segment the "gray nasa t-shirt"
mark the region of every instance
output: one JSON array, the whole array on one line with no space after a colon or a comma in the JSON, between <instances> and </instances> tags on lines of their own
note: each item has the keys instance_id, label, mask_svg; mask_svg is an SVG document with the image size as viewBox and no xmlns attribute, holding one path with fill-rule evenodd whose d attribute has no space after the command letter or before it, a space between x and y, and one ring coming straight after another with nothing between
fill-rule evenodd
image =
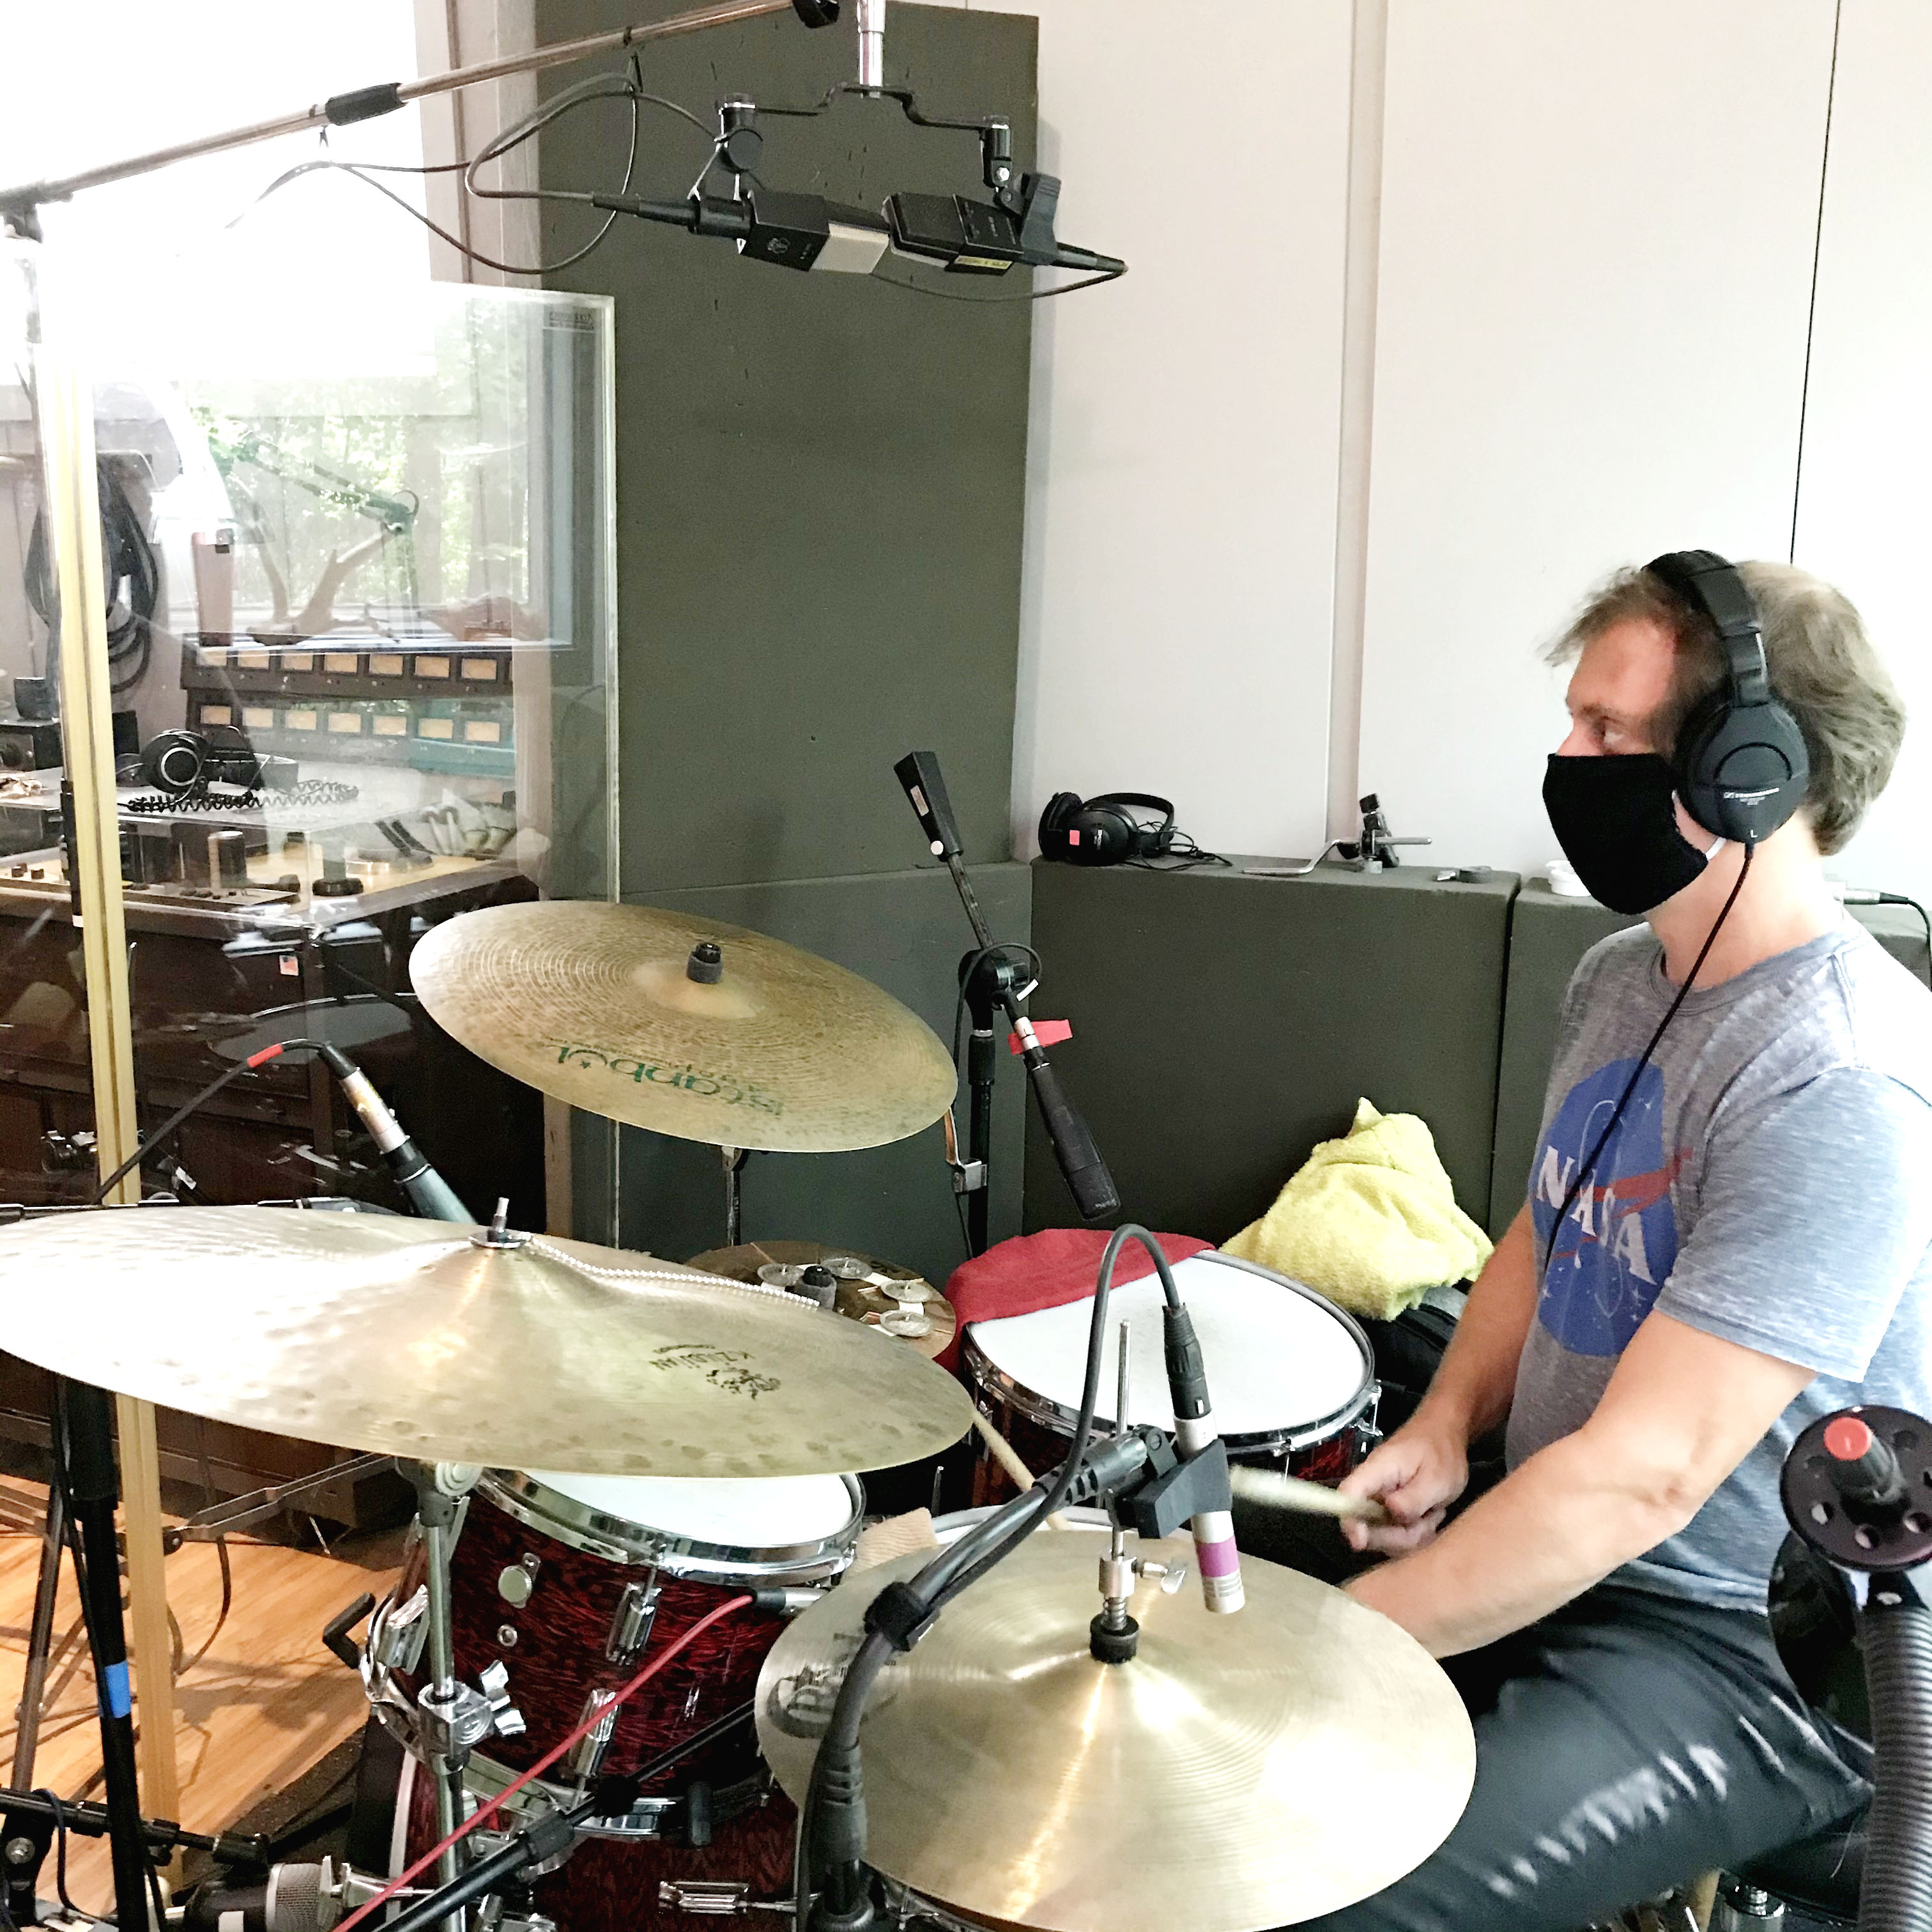
<instances>
[{"instance_id":1,"label":"gray nasa t-shirt","mask_svg":"<svg viewBox=\"0 0 1932 1932\"><path fill-rule=\"evenodd\" d=\"M1616 1582L1720 1606L1760 1608L1785 1524L1778 1495L1780 1466L1794 1438L1816 1417L1861 1401L1932 1413L1932 993L1851 922L1684 1000L1552 1246L1554 1217L1675 993L1647 926L1614 934L1585 956L1568 990L1529 1191L1538 1258L1551 1256L1517 1374L1507 1444L1511 1468L1588 1420L1636 1328L1653 1308L1699 1330L1815 1371L1814 1378L1684 1531L1615 1574Z\"/></svg>"}]
</instances>

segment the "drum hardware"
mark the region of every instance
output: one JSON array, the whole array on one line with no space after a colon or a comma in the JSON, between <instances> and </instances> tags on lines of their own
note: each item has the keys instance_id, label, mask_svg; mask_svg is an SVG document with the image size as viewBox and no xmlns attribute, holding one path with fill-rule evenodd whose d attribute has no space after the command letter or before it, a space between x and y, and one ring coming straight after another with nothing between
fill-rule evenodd
<instances>
[{"instance_id":1,"label":"drum hardware","mask_svg":"<svg viewBox=\"0 0 1932 1932\"><path fill-rule=\"evenodd\" d=\"M805 1268L815 1262L830 1272L836 1282L834 1306L839 1314L911 1342L928 1358L936 1358L950 1346L957 1328L956 1312L938 1291L909 1268L811 1241L779 1240L712 1250L691 1257L687 1264L708 1273L787 1292L796 1292Z\"/></svg>"},{"instance_id":2,"label":"drum hardware","mask_svg":"<svg viewBox=\"0 0 1932 1932\"><path fill-rule=\"evenodd\" d=\"M506 1675L500 1664L485 1668L478 1690L460 1682L455 1676L449 1585L450 1557L458 1509L483 1472L476 1464L411 1463L404 1470L418 1492L418 1516L424 1555L425 1613L430 1681L416 1696L417 1730L434 1783L438 1838L448 1838L464 1815L464 1769L472 1748L493 1734L512 1737L523 1733L525 1721L508 1700ZM447 1885L459 1877L468 1854L461 1840L442 1850L436 1862L440 1882Z\"/></svg>"},{"instance_id":3,"label":"drum hardware","mask_svg":"<svg viewBox=\"0 0 1932 1932\"><path fill-rule=\"evenodd\" d=\"M946 1144L955 1190L966 1199L969 1250L976 1256L988 1246L992 1102L998 1059L994 1012L1004 1010L1025 1066L1058 1166L1084 1220L1091 1222L1110 1216L1120 1209L1120 1194L1085 1123L1066 1097L1024 1007L1040 978L1039 954L1030 946L996 944L962 862L963 844L935 753L914 751L892 767L928 841L931 850L947 868L974 935L976 948L963 956L959 969L959 1003L971 1016L967 1072L970 1096L968 1152L962 1162L949 1109Z\"/></svg>"},{"instance_id":4,"label":"drum hardware","mask_svg":"<svg viewBox=\"0 0 1932 1932\"><path fill-rule=\"evenodd\" d=\"M591 1726L566 1762L566 1778L581 1790L599 1773L610 1742L616 1718L617 1704L614 1692L593 1688L588 1694L578 1723Z\"/></svg>"},{"instance_id":5,"label":"drum hardware","mask_svg":"<svg viewBox=\"0 0 1932 1932\"><path fill-rule=\"evenodd\" d=\"M521 1607L528 1603L533 1592L541 1565L541 1558L532 1552L525 1552L518 1562L505 1567L500 1574L497 1583L497 1595L514 1607Z\"/></svg>"},{"instance_id":6,"label":"drum hardware","mask_svg":"<svg viewBox=\"0 0 1932 1932\"><path fill-rule=\"evenodd\" d=\"M1108 1547L1099 1560L1098 1586L1103 1604L1090 1625L1090 1649L1096 1659L1112 1663L1130 1661L1137 1653L1140 1625L1128 1612L1128 1606L1139 1581L1147 1577L1158 1580L1163 1594L1172 1594L1186 1583L1188 1564L1144 1557L1129 1558L1126 1545L1126 1529L1118 1515L1111 1515ZM1116 1418L1125 1418L1129 1408L1130 1324L1124 1321L1119 1326ZM1126 1434L1126 1423L1119 1421L1114 1432L1117 1441Z\"/></svg>"},{"instance_id":7,"label":"drum hardware","mask_svg":"<svg viewBox=\"0 0 1932 1932\"><path fill-rule=\"evenodd\" d=\"M1857 1912L1860 1927L1918 1926L1932 1917L1932 1814L1924 1783L1925 1740L1932 1732L1932 1611L1912 1573L1932 1559L1932 1422L1900 1408L1862 1404L1813 1420L1793 1442L1780 1471L1780 1496L1787 1521L1797 1538L1851 1582L1852 1603L1863 1597L1855 1618L1870 1718L1873 1789ZM1726 1900L1740 1917L1746 1900Z\"/></svg>"},{"instance_id":8,"label":"drum hardware","mask_svg":"<svg viewBox=\"0 0 1932 1932\"><path fill-rule=\"evenodd\" d=\"M654 1571L646 1583L630 1583L625 1587L607 1637L604 1654L609 1662L627 1666L640 1654L649 1640L655 1619L661 1587Z\"/></svg>"},{"instance_id":9,"label":"drum hardware","mask_svg":"<svg viewBox=\"0 0 1932 1932\"><path fill-rule=\"evenodd\" d=\"M529 1820L510 1833L501 1847L475 1861L458 1880L445 1882L389 1921L386 1932L424 1932L532 1870L548 1868L568 1855L578 1834L599 1818L623 1812L635 1804L643 1786L681 1760L713 1744L750 1714L748 1706L736 1708L625 1775L602 1777L593 1790L561 1811L546 1802L526 1814ZM667 1646L659 1657L613 1694L614 1703L621 1704L714 1624L753 1604L753 1596L742 1593L717 1606ZM580 1724L532 1767L477 1811L462 1829L474 1837L487 1814L509 1806L520 1793L534 1790L541 1774L575 1748L585 1727ZM394 1896L430 1862L427 1853L362 1906L344 1924L344 1932Z\"/></svg>"},{"instance_id":10,"label":"drum hardware","mask_svg":"<svg viewBox=\"0 0 1932 1932\"><path fill-rule=\"evenodd\" d=\"M370 1661L383 1670L414 1673L420 1662L428 1631L428 1593L426 1586L418 1586L402 1604L378 1613L373 1620L366 1654Z\"/></svg>"},{"instance_id":11,"label":"drum hardware","mask_svg":"<svg viewBox=\"0 0 1932 1932\"><path fill-rule=\"evenodd\" d=\"M759 1912L776 1914L790 1918L794 1916L794 1902L790 1900L764 1900L751 1899L748 1885L741 1881L711 1880L660 1880L657 1896L660 1906L697 1916L747 1916Z\"/></svg>"},{"instance_id":12,"label":"drum hardware","mask_svg":"<svg viewBox=\"0 0 1932 1932\"><path fill-rule=\"evenodd\" d=\"M728 1144L719 1148L724 1179L724 1224L726 1246L738 1246L742 1238L742 1175L748 1150Z\"/></svg>"}]
</instances>

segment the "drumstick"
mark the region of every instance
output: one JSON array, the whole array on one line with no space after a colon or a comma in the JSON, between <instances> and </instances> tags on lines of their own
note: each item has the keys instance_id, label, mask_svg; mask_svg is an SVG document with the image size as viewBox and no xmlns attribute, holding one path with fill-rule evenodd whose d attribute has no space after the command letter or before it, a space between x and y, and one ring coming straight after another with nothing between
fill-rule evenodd
<instances>
[{"instance_id":1,"label":"drumstick","mask_svg":"<svg viewBox=\"0 0 1932 1932\"><path fill-rule=\"evenodd\" d=\"M975 1408L974 1421L998 1463L1021 1490L1026 1490L1036 1486L1036 1476L990 1421ZM1064 1531L1072 1527L1063 1514L1057 1511L1046 1518L1047 1527Z\"/></svg>"},{"instance_id":2,"label":"drumstick","mask_svg":"<svg viewBox=\"0 0 1932 1932\"><path fill-rule=\"evenodd\" d=\"M1232 1465L1229 1471L1231 1486L1235 1496L1257 1504L1385 1526L1394 1520L1384 1505L1374 1498L1348 1496L1318 1484L1286 1474L1244 1465Z\"/></svg>"}]
</instances>

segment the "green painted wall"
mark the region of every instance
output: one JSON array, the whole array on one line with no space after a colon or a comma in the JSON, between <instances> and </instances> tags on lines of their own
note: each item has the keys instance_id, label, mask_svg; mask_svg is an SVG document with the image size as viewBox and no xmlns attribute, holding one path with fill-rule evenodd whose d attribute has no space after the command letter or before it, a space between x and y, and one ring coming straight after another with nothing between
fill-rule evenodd
<instances>
[{"instance_id":1,"label":"green painted wall","mask_svg":"<svg viewBox=\"0 0 1932 1932\"><path fill-rule=\"evenodd\" d=\"M650 904L716 907L720 916L792 940L884 984L944 1030L969 931L942 874L915 871L924 847L890 766L913 748L940 753L973 862L1004 938L1028 936L1026 874L1007 861L1031 322L1028 304L938 300L855 277L798 274L738 258L730 244L624 220L598 251L550 283L616 298L620 788L623 896ZM754 1160L746 1178L746 1235L844 1240L943 1275L959 1253L952 1203L934 1133L868 1154ZM892 190L978 191L978 144L970 136L914 130L892 104L846 99L818 118L764 118L761 178L770 184L875 207ZM895 4L888 22L887 82L914 87L928 115L1008 117L1023 166L1034 146L1036 22L1027 17ZM856 64L850 10L841 26L810 33L788 15L644 46L644 84L710 122L720 95L746 93L764 105L815 104ZM674 1256L716 1244L717 1157L710 1150L626 1131L615 1184L623 1238ZM625 110L600 103L543 138L544 188L615 187L622 172ZM677 199L703 162L705 140L674 116L647 110L634 188L642 195ZM550 43L674 12L662 0L538 0L538 40ZM1010 1148L996 1203L996 1232L1018 1228L1018 1070L1001 1123ZM580 1156L579 1226L608 1229L611 1177L587 1150ZM545 258L565 254L591 230L586 210L545 204ZM899 262L883 272L959 292L958 281Z\"/></svg>"}]
</instances>

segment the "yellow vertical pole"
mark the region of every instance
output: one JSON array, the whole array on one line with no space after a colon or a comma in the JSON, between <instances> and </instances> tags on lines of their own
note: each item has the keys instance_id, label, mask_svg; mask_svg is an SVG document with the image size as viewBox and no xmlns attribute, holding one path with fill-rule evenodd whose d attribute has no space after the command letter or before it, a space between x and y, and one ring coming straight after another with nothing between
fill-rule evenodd
<instances>
[{"instance_id":1,"label":"yellow vertical pole","mask_svg":"<svg viewBox=\"0 0 1932 1932\"><path fill-rule=\"evenodd\" d=\"M106 605L91 384L83 382L42 257L38 283L41 315L35 374L48 521L56 564L61 638L60 692L64 770L73 793L74 841L68 859L78 886L98 1166L104 1178L133 1153L138 1142L105 612ZM171 1645L164 1583L154 1416L151 1404L119 1396L117 1412L139 1730L137 1758L144 1810L171 1820L179 1815ZM122 1181L112 1198L128 1203L140 1198L138 1172Z\"/></svg>"}]
</instances>

